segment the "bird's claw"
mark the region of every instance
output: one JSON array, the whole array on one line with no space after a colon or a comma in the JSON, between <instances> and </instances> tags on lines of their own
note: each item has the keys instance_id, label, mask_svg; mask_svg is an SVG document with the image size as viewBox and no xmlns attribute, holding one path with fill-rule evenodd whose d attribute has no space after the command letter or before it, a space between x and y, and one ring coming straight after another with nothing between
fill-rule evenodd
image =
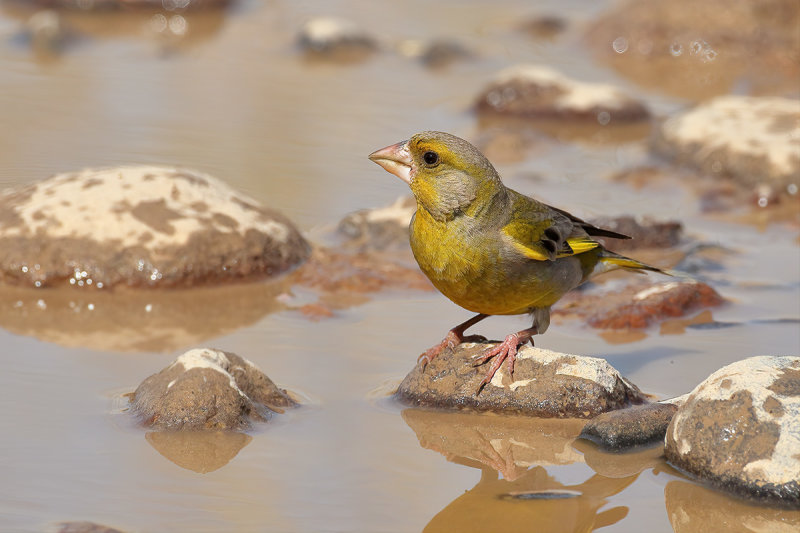
<instances>
[{"instance_id":1,"label":"bird's claw","mask_svg":"<svg viewBox=\"0 0 800 533\"><path fill-rule=\"evenodd\" d=\"M491 359L495 358L485 376L478 386L476 394L479 394L483 389L493 378L498 369L501 367L504 361L508 360L508 364L509 376L513 377L514 366L518 347L520 344L518 334L512 334L507 336L503 342L489 349L476 359L472 366L476 367L484 364Z\"/></svg>"}]
</instances>

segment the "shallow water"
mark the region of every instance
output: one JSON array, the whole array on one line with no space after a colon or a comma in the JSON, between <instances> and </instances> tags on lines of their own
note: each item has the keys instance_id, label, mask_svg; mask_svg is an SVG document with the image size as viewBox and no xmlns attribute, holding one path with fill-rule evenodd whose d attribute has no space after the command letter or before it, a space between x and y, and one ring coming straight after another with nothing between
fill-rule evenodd
<instances>
[{"instance_id":1,"label":"shallow water","mask_svg":"<svg viewBox=\"0 0 800 533\"><path fill-rule=\"evenodd\" d=\"M662 461L659 448L626 455L605 454L574 440L575 424L410 411L386 398L423 350L469 314L435 293L388 293L317 323L274 303L271 296L286 289L279 285L127 296L124 312L105 294L0 291L2 312L0 352L6 367L0 375L0 531L41 531L60 521L91 520L129 531L564 531L712 530L727 522L732 532L800 527L800 515L747 504L692 483ZM473 139L482 133L468 106L491 74L519 61L543 62L579 79L613 83L644 99L658 115L676 111L688 102L630 83L596 61L579 39L580 25L608 7L608 2L528 2L341 2L242 2L224 12L187 14L188 38L173 43L146 30L151 13L64 14L65 21L81 35L58 56L36 56L18 35L31 10L0 3L0 188L24 184L81 167L138 163L174 163L214 174L267 205L281 209L305 231L315 235L353 210L388 204L408 189L365 158L368 153L424 129L440 129ZM772 224L766 230L703 216L692 193L675 183L658 183L639 189L606 180L609 173L650 161L644 142L560 140L537 136L522 161L497 163L508 185L581 215L648 214L682 221L689 235L734 250L721 269L703 274L731 303L711 313L726 328L690 328L668 335L655 326L637 340L606 336L573 322L557 322L536 345L560 351L605 357L643 390L664 398L686 393L718 367L753 354L800 354L800 256L796 228ZM306 406L254 429L246 437L212 436L192 449L137 428L125 413L125 394L188 347L213 346L250 358L278 383L299 394ZM327 14L350 18L380 37L384 50L363 62L345 65L306 61L294 46L295 32L308 17ZM458 38L478 57L434 72L392 50L402 39ZM552 40L536 40L515 29L521 20L537 14L556 14L567 19L568 31ZM482 322L480 332L493 338L524 326L524 318L505 317Z\"/></svg>"}]
</instances>

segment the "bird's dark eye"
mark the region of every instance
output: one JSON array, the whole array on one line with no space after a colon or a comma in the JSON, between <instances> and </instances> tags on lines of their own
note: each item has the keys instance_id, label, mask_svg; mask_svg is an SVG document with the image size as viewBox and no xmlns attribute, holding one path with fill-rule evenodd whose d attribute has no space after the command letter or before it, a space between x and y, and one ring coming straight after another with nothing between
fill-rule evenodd
<instances>
[{"instance_id":1,"label":"bird's dark eye","mask_svg":"<svg viewBox=\"0 0 800 533\"><path fill-rule=\"evenodd\" d=\"M436 165L439 161L439 156L436 152L432 151L428 151L423 154L423 158L424 162L428 165Z\"/></svg>"}]
</instances>

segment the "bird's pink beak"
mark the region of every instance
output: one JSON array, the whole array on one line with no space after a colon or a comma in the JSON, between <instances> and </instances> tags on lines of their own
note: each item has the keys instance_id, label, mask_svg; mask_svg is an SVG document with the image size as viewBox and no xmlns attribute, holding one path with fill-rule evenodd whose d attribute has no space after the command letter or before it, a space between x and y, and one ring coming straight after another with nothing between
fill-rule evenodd
<instances>
[{"instance_id":1,"label":"bird's pink beak","mask_svg":"<svg viewBox=\"0 0 800 533\"><path fill-rule=\"evenodd\" d=\"M369 159L380 165L388 172L395 175L407 183L411 184L413 160L408 150L408 145L407 141L403 141L396 144L380 149L368 155Z\"/></svg>"}]
</instances>

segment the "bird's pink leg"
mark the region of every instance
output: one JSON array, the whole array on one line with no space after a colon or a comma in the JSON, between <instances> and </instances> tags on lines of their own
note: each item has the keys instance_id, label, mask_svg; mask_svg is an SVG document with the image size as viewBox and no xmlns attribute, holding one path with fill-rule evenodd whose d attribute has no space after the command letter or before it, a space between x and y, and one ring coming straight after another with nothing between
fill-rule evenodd
<instances>
[{"instance_id":1,"label":"bird's pink leg","mask_svg":"<svg viewBox=\"0 0 800 533\"><path fill-rule=\"evenodd\" d=\"M418 357L417 363L422 364L423 368L444 350L454 348L463 342L465 338L464 333L466 329L489 316L485 314L479 314L449 330L446 336L440 343L432 347Z\"/></svg>"},{"instance_id":2,"label":"bird's pink leg","mask_svg":"<svg viewBox=\"0 0 800 533\"><path fill-rule=\"evenodd\" d=\"M497 345L489 349L476 359L474 366L478 366L483 364L493 357L495 358L490 367L486 375L479 385L477 391L479 393L487 383L491 381L497 371L505 360L508 360L509 375L513 376L514 365L518 348L522 345L529 341L533 344L532 337L538 333L538 327L535 325L530 328L506 336L505 340Z\"/></svg>"}]
</instances>

